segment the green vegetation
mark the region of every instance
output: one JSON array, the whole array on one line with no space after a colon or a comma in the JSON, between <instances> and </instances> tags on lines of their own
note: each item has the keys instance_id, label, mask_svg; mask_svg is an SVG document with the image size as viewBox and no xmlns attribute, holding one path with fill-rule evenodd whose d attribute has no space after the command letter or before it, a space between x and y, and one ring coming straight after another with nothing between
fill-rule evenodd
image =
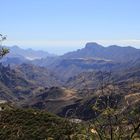
<instances>
[{"instance_id":1,"label":"green vegetation","mask_svg":"<svg viewBox=\"0 0 140 140\"><path fill-rule=\"evenodd\" d=\"M67 119L61 118L55 115L45 112L47 111L42 111L30 109L16 109L11 106L8 104L1 104L0 106L3 106L4 110L0 111L0 140L139 140L140 136L140 132L139 129L140 125L139 121L140 122L139 118L140 118L138 108L124 115L117 116L117 115L112 108L111 112L109 108L107 109L96 118L94 119L95 120L78 123L73 122Z\"/></svg>"},{"instance_id":2,"label":"green vegetation","mask_svg":"<svg viewBox=\"0 0 140 140\"><path fill-rule=\"evenodd\" d=\"M56 116L42 111L32 110L12 109L10 110L5 110L0 112L0 121L1 119L0 128L0 139L3 140L46 140L51 139L60 140L69 139L70 135L76 133L76 124L71 123L68 121L64 119L60 118Z\"/></svg>"},{"instance_id":3,"label":"green vegetation","mask_svg":"<svg viewBox=\"0 0 140 140\"><path fill-rule=\"evenodd\" d=\"M125 139L129 140L136 139L140 139L140 129L139 131L140 125L140 112L139 114L140 107L139 109L140 104L136 104L134 108L134 106L132 107L129 106L125 108L125 105L122 109L120 106L118 103L118 102L111 103L113 99L111 96L106 96L106 100L102 100L102 104L104 104L104 106L101 110L101 107L97 106L96 108L94 105L94 109L99 115L93 119L92 123L94 127L98 134L100 140L121 140Z\"/></svg>"},{"instance_id":4,"label":"green vegetation","mask_svg":"<svg viewBox=\"0 0 140 140\"><path fill-rule=\"evenodd\" d=\"M5 48L2 47L2 43L5 39L6 41L6 36L3 36L1 33L0 36L0 57L2 57L6 55L8 52L9 54L9 49Z\"/></svg>"}]
</instances>

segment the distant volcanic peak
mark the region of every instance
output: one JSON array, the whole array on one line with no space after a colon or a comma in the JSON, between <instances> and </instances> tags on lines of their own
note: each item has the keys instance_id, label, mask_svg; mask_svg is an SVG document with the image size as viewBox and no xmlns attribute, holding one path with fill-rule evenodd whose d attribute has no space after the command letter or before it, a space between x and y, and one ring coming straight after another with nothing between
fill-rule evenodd
<instances>
[{"instance_id":1,"label":"distant volcanic peak","mask_svg":"<svg viewBox=\"0 0 140 140\"><path fill-rule=\"evenodd\" d=\"M103 46L95 42L90 42L86 44L86 48L103 48Z\"/></svg>"}]
</instances>

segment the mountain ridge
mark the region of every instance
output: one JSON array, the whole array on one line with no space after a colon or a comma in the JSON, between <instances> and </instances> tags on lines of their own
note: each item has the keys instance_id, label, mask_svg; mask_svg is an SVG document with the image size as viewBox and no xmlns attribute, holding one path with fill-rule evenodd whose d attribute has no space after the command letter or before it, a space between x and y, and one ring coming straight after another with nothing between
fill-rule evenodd
<instances>
[{"instance_id":1,"label":"mountain ridge","mask_svg":"<svg viewBox=\"0 0 140 140\"><path fill-rule=\"evenodd\" d=\"M111 45L107 47L105 47L96 43L87 43L85 46L85 48L80 49L76 51L70 52L63 55L62 57L70 58L85 57L83 58L88 57L89 57L105 59L113 60L119 62L123 61L124 62L126 58L126 61L130 61L129 56L133 57L133 59L139 57L140 57L139 55L140 53L140 49L137 49L133 47L128 46L124 47L123 47L116 45ZM131 59L132 61L132 58Z\"/></svg>"}]
</instances>

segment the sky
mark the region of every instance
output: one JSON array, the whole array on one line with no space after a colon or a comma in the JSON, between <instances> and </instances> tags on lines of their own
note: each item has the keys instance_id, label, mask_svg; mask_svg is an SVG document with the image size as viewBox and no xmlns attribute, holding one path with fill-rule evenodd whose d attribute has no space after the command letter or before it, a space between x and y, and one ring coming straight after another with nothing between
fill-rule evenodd
<instances>
[{"instance_id":1,"label":"sky","mask_svg":"<svg viewBox=\"0 0 140 140\"><path fill-rule=\"evenodd\" d=\"M140 0L0 0L0 9L1 13L0 26L0 33L6 35L7 35L7 41L4 42L4 45L12 46L13 45L17 45L23 48L32 48L38 50L42 49L47 51L51 53L62 54L68 51L75 50L79 48L83 48L87 42L96 42L103 45L107 46L113 44L126 46L129 45L140 48Z\"/></svg>"}]
</instances>

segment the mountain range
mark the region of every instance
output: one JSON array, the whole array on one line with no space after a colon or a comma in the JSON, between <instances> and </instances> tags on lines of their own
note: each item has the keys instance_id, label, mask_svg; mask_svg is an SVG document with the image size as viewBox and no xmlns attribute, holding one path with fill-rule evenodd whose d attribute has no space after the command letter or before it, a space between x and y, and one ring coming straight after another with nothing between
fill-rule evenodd
<instances>
[{"instance_id":1,"label":"mountain range","mask_svg":"<svg viewBox=\"0 0 140 140\"><path fill-rule=\"evenodd\" d=\"M36 51L32 49L21 49L21 48L17 46L7 47L10 49L10 53L6 56L9 58L17 58L31 60L31 61L35 60L40 60L40 65L46 66L50 64L50 60L52 62L56 61L56 57L57 59L57 61L63 59L71 59L82 58L91 59L108 61L112 61L122 63L130 61L140 59L140 54L139 56L140 50L133 47L129 46L122 47L122 46L113 45L106 47L103 46L94 42L90 42L85 45L85 48L80 49L76 51L66 53L66 54L59 56L54 55L56 54L50 54L47 52L40 50ZM46 61L46 63L43 63L43 61ZM5 45L4 47L6 47Z\"/></svg>"},{"instance_id":2,"label":"mountain range","mask_svg":"<svg viewBox=\"0 0 140 140\"><path fill-rule=\"evenodd\" d=\"M121 62L127 62L133 60L137 60L135 59L140 58L140 50L130 46L123 47L115 45L113 45L106 47L103 46L93 42L94 43L87 43L85 47L85 48L77 50L77 51L72 52L68 53L63 56L65 58L89 58L102 59L110 61Z\"/></svg>"},{"instance_id":3,"label":"mountain range","mask_svg":"<svg viewBox=\"0 0 140 140\"><path fill-rule=\"evenodd\" d=\"M102 70L105 71L112 71L124 68L128 68L134 66L139 66L140 64L139 59L140 61L140 49L137 49L133 47L127 46L129 47L122 47L114 45L107 47L103 47L103 46L96 43L87 43L85 47L85 48L77 50L77 51L67 53L61 56L53 57L40 60L36 60L31 63L33 64L45 67L53 71L58 75L60 79L64 80L68 80L69 78L81 73L81 72L96 71Z\"/></svg>"},{"instance_id":4,"label":"mountain range","mask_svg":"<svg viewBox=\"0 0 140 140\"><path fill-rule=\"evenodd\" d=\"M47 52L40 50L34 50L30 48L28 49L23 49L18 46L11 46L13 47L3 46L9 49L10 51L10 52L5 58L1 60L4 64L17 64L15 65L25 63L30 63L30 61L32 61L36 59L41 59L49 57L55 56L57 55L51 54L50 54Z\"/></svg>"},{"instance_id":5,"label":"mountain range","mask_svg":"<svg viewBox=\"0 0 140 140\"><path fill-rule=\"evenodd\" d=\"M129 96L133 96L136 103L139 98L135 98L135 94L138 94L140 91L140 50L129 46L127 47L122 47L114 45L108 47L104 47L96 43L87 43L85 48L72 52L67 53L61 56L51 55L45 52L39 51L34 51L30 49L26 50L21 49L17 47L10 49L10 53L6 58L2 59L2 63L0 66L0 91L1 89L0 99L6 100L11 102L17 106L27 108L35 108L40 109L47 110L54 113L64 117L67 111L71 109L77 108L77 117L81 119L89 119L94 117L94 113L91 108L91 104L95 104L95 100L100 96L103 96L101 100L103 100L107 94L113 94L118 100L120 105L122 105L125 98ZM105 95L102 94L104 88ZM123 107L128 105L124 104Z\"/></svg>"}]
</instances>

